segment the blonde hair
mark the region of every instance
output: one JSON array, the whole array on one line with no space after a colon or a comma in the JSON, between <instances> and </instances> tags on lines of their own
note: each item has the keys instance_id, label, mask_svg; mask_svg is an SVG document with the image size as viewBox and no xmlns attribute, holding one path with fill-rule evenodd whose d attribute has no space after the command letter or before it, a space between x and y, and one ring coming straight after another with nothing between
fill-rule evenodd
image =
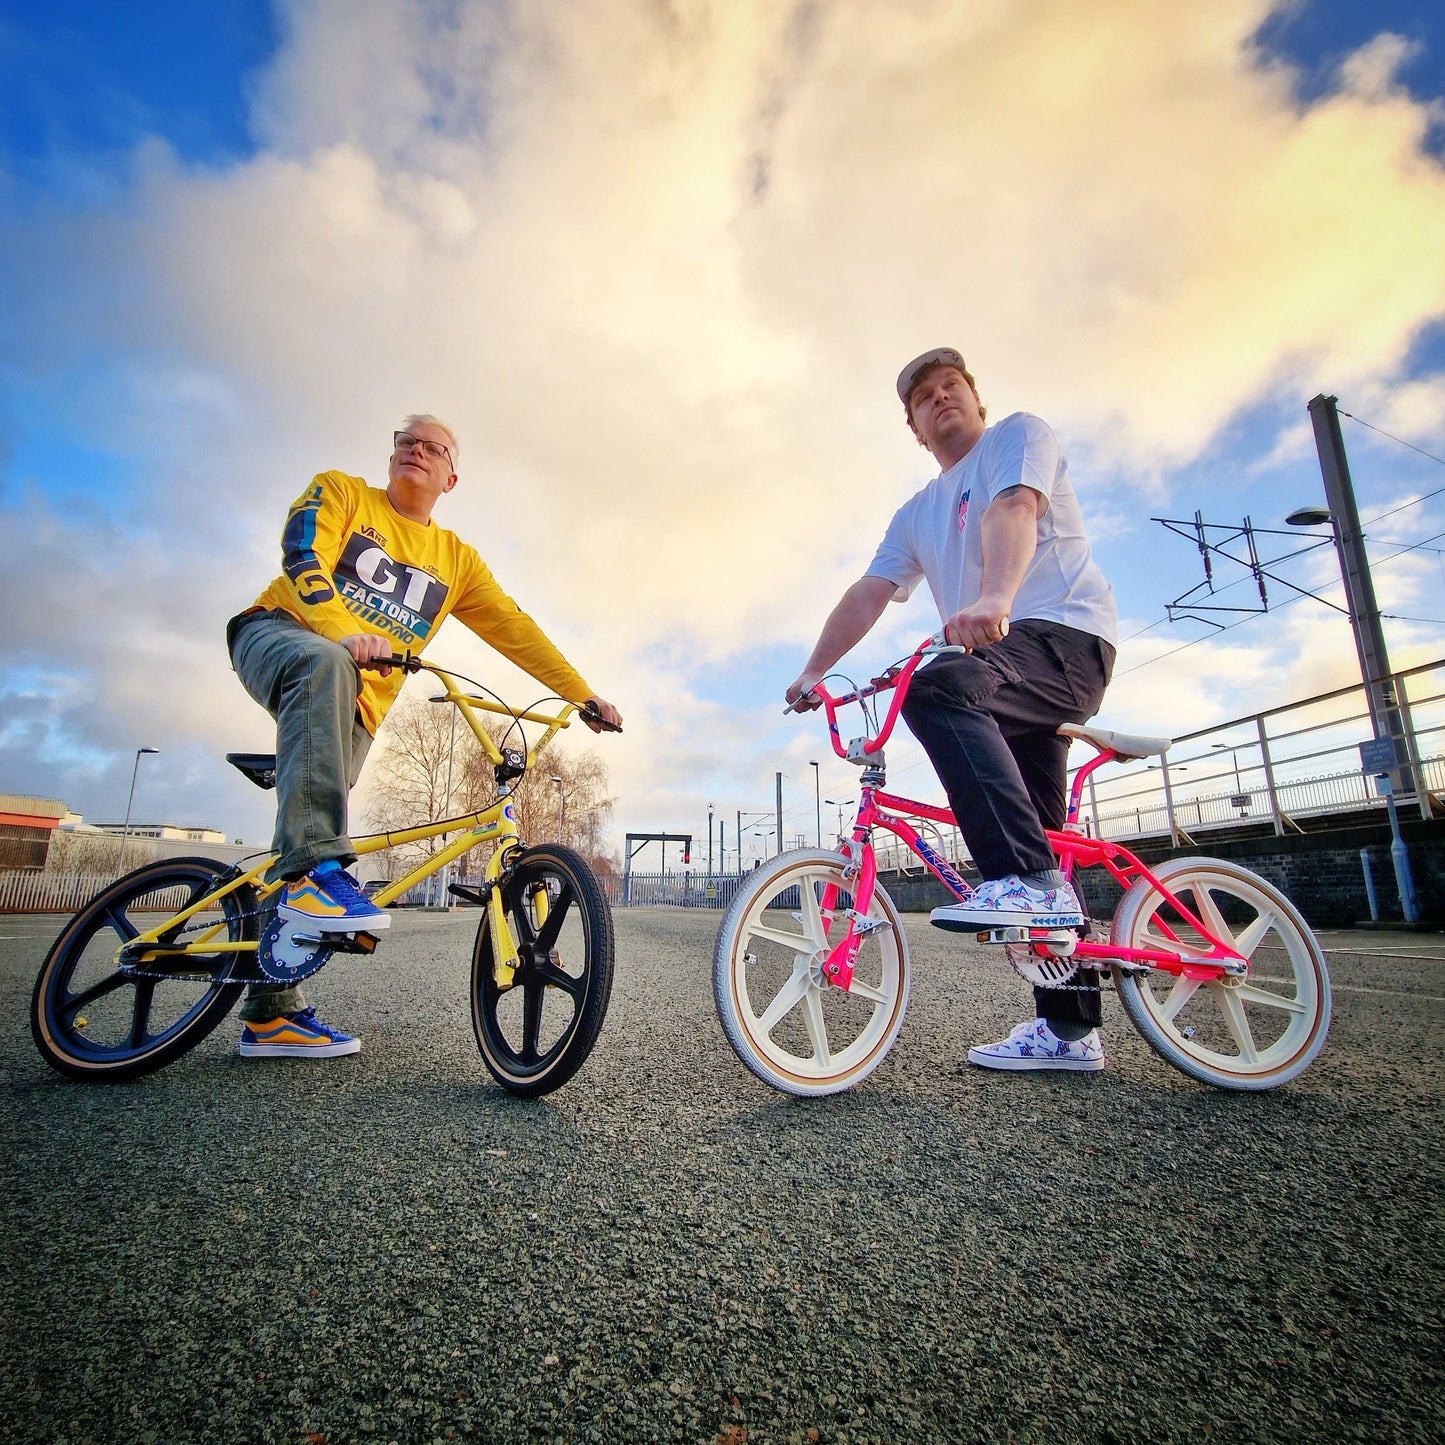
<instances>
[{"instance_id":1,"label":"blonde hair","mask_svg":"<svg viewBox=\"0 0 1445 1445\"><path fill-rule=\"evenodd\" d=\"M452 464L454 468L459 465L459 444L452 428L432 414L412 414L404 418L400 430L411 431L416 424L427 424L438 428L445 432L449 439Z\"/></svg>"}]
</instances>

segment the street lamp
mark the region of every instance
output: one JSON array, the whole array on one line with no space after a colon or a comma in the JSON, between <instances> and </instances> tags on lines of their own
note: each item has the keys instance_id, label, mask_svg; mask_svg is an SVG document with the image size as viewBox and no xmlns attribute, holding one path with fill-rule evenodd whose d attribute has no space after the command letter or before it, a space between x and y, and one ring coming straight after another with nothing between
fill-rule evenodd
<instances>
[{"instance_id":1,"label":"street lamp","mask_svg":"<svg viewBox=\"0 0 1445 1445\"><path fill-rule=\"evenodd\" d=\"M1376 739L1390 739L1398 750L1404 731L1394 688L1355 495L1339 423L1336 398L1318 394L1309 404L1327 505L1298 508L1285 519L1290 526L1305 526L1328 523L1336 550L1368 708ZM1400 778L1408 792L1417 786L1407 766L1399 766Z\"/></svg>"},{"instance_id":2,"label":"street lamp","mask_svg":"<svg viewBox=\"0 0 1445 1445\"><path fill-rule=\"evenodd\" d=\"M1219 742L1211 743L1211 749L1230 751L1232 758L1237 792L1243 792L1237 757L1237 750L1235 746Z\"/></svg>"},{"instance_id":3,"label":"street lamp","mask_svg":"<svg viewBox=\"0 0 1445 1445\"><path fill-rule=\"evenodd\" d=\"M820 786L820 767L818 761L810 761L809 765L815 770L815 786L816 846L821 849L821 809Z\"/></svg>"},{"instance_id":4,"label":"street lamp","mask_svg":"<svg viewBox=\"0 0 1445 1445\"><path fill-rule=\"evenodd\" d=\"M559 843L563 841L564 827L565 790L562 777L558 775L551 775L551 781L557 785L559 795L558 810L558 839Z\"/></svg>"},{"instance_id":5,"label":"street lamp","mask_svg":"<svg viewBox=\"0 0 1445 1445\"><path fill-rule=\"evenodd\" d=\"M843 826L842 819L844 807L851 805L852 799L836 800L827 798L824 802L837 807L838 811L838 832L840 839L843 834Z\"/></svg>"},{"instance_id":6,"label":"street lamp","mask_svg":"<svg viewBox=\"0 0 1445 1445\"><path fill-rule=\"evenodd\" d=\"M1286 522L1296 526L1328 521L1336 549L1374 737L1378 742L1388 741L1395 765L1387 776L1387 801L1392 833L1391 851L1405 922L1416 922L1415 890L1407 844L1400 833L1395 798L1397 776L1400 791L1414 793L1423 818L1430 814L1429 795L1407 760L1409 744L1391 672L1360 519L1338 417L1337 398L1319 394L1308 403L1328 508L1301 508L1290 514Z\"/></svg>"},{"instance_id":7,"label":"street lamp","mask_svg":"<svg viewBox=\"0 0 1445 1445\"><path fill-rule=\"evenodd\" d=\"M1249 810L1251 804L1250 795L1245 792L1243 788L1238 763L1236 746L1223 743L1215 742L1210 745L1213 750L1228 750L1231 754L1236 785L1236 792L1231 801L1231 805L1240 810L1241 814Z\"/></svg>"},{"instance_id":8,"label":"street lamp","mask_svg":"<svg viewBox=\"0 0 1445 1445\"><path fill-rule=\"evenodd\" d=\"M708 861L707 876L711 879L713 871L712 832L714 810L714 804L710 802L707 806L708 810Z\"/></svg>"},{"instance_id":9,"label":"street lamp","mask_svg":"<svg viewBox=\"0 0 1445 1445\"><path fill-rule=\"evenodd\" d=\"M137 749L123 827L122 840L117 871L118 875L124 872L123 866L127 843L139 762L143 754L159 754L159 748L147 746Z\"/></svg>"},{"instance_id":10,"label":"street lamp","mask_svg":"<svg viewBox=\"0 0 1445 1445\"><path fill-rule=\"evenodd\" d=\"M450 817L453 785L453 771L457 710L454 705L451 716L450 734L444 816ZM443 870L438 880L442 903L445 908L449 895L451 866L449 863ZM432 696L429 700L433 703L444 703L450 701L446 694Z\"/></svg>"}]
</instances>

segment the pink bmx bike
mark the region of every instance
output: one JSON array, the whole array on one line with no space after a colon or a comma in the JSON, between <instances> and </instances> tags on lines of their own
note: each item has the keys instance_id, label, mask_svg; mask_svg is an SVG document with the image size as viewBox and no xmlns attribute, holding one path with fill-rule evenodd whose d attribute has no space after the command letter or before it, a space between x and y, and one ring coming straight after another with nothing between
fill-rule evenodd
<instances>
[{"instance_id":1,"label":"pink bmx bike","mask_svg":"<svg viewBox=\"0 0 1445 1445\"><path fill-rule=\"evenodd\" d=\"M1081 868L1102 867L1124 891L1110 925L1088 921L1079 929L992 928L978 933L979 942L1004 945L1018 972L1033 983L1069 987L1086 968L1111 977L1130 1022L1161 1057L1196 1080L1227 1089L1261 1091L1295 1080L1323 1048L1331 1013L1331 990L1323 952L1300 913L1281 892L1255 873L1230 861L1198 857L1171 859L1151 869L1121 845L1085 835L1077 819L1084 780L1100 766L1166 752L1171 741L1067 724L1059 731L1094 747L1097 753L1074 777L1064 829L1047 834L1066 877ZM909 819L952 826L952 812L887 793L884 753L913 674L926 656L945 649L935 637L871 684L838 697L817 686L835 753L861 768L861 799L852 832L835 850L805 849L780 854L751 875L735 896L721 926L714 956L714 997L725 1034L744 1065L770 1085L794 1095L824 1095L852 1088L879 1066L900 1032L910 996L910 960L899 912L878 879L872 836L877 827L891 831L961 901L970 886ZM873 735L842 743L837 713L856 703ZM873 697L894 693L880 726Z\"/></svg>"}]
</instances>

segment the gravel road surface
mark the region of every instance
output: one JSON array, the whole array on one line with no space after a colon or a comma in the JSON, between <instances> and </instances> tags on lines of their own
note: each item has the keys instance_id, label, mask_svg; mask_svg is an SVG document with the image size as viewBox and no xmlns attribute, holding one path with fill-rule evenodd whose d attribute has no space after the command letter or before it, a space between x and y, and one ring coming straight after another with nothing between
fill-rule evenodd
<instances>
[{"instance_id":1,"label":"gravel road surface","mask_svg":"<svg viewBox=\"0 0 1445 1445\"><path fill-rule=\"evenodd\" d=\"M1107 1071L1097 1075L1007 1075L968 1067L967 1046L1006 1033L1026 1012L1028 993L999 955L908 918L916 977L909 1019L889 1060L854 1093L812 1102L781 1097L741 1068L716 1024L709 983L716 912L657 909L618 913L618 980L598 1049L573 1083L540 1102L517 1102L492 1085L472 1040L465 993L476 913L401 913L376 959L336 958L313 984L321 1015L363 1035L360 1055L330 1062L241 1060L234 1020L166 1072L127 1086L75 1085L47 1069L28 1036L29 990L59 918L0 916L0 1435L11 1442L410 1442L665 1441L759 1445L787 1442L1441 1440L1442 1436L1442 1076L1445 1065L1445 935L1326 934L1336 994L1330 1045L1300 1082L1264 1096L1226 1093L1193 1083L1153 1056L1106 993Z\"/></svg>"}]
</instances>

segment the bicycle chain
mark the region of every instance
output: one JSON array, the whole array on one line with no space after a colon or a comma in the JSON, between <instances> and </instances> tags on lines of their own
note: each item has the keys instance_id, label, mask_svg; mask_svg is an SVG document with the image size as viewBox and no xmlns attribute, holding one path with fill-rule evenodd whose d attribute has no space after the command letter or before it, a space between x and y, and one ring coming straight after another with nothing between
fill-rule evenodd
<instances>
[{"instance_id":1,"label":"bicycle chain","mask_svg":"<svg viewBox=\"0 0 1445 1445\"><path fill-rule=\"evenodd\" d=\"M338 949L326 949L326 958L312 970L285 980L274 979L260 970L259 961L253 972L231 975L219 981L213 971L182 972L172 969L162 969L155 966L154 961L150 967L140 964L131 965L121 964L122 968L130 977L154 979L164 981L190 981L212 983L222 981L228 984L272 984L284 986L302 981L318 972ZM243 924L251 920L257 920L257 953L259 957L260 934L265 931L259 921L273 916L274 910L265 906L227 916L226 923ZM214 922L194 925L197 930L216 927ZM182 925L178 938L183 938L191 925Z\"/></svg>"},{"instance_id":2,"label":"bicycle chain","mask_svg":"<svg viewBox=\"0 0 1445 1445\"><path fill-rule=\"evenodd\" d=\"M278 980L264 973L257 962L253 971L231 975L219 980L213 970L186 972L158 967L154 959L148 968L145 964L121 965L129 977L153 979L164 981L190 981L207 983L244 984L267 984L283 986L301 982L320 970L336 950L327 949L325 958L315 968L286 980ZM260 921L274 916L274 909L261 907L227 916L225 922L241 924L257 919L257 957L259 958L260 935L265 931ZM196 931L217 926L213 921L194 925ZM192 924L182 925L177 939L184 939Z\"/></svg>"}]
</instances>

